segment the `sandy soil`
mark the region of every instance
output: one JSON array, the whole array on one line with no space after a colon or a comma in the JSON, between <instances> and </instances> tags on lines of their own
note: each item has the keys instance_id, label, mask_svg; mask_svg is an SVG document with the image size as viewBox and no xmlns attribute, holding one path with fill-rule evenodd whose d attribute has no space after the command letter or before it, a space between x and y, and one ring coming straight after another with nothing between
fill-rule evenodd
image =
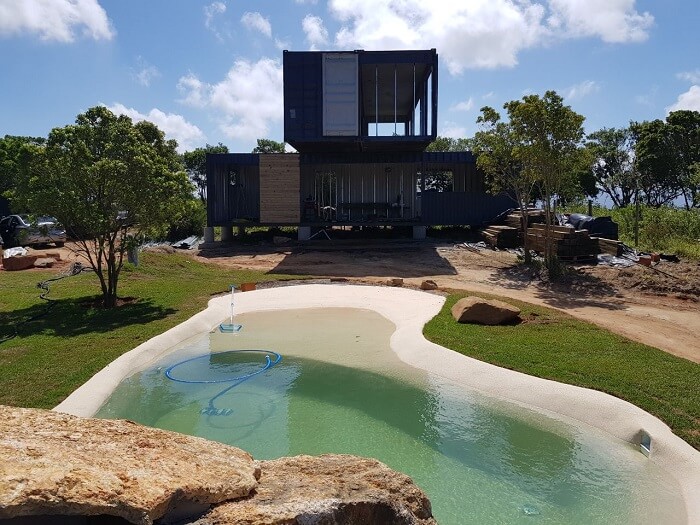
<instances>
[{"instance_id":1,"label":"sandy soil","mask_svg":"<svg viewBox=\"0 0 700 525\"><path fill-rule=\"evenodd\" d=\"M603 266L570 266L568 275L556 285L547 282L518 266L516 256L508 252L486 249L475 251L454 242L377 240L369 241L324 240L301 245L293 242L279 246L264 242L253 245L239 245L195 252L196 259L230 268L247 268L276 273L348 278L353 281L384 284L389 277L402 277L406 285L418 287L423 280L432 279L442 288L486 292L563 310L576 317L591 322L636 341L642 342L700 364L700 263L684 261L676 263L662 261L651 269L637 265L623 269Z\"/></svg>"},{"instance_id":2,"label":"sandy soil","mask_svg":"<svg viewBox=\"0 0 700 525\"><path fill-rule=\"evenodd\" d=\"M559 309L634 340L650 345L700 364L700 263L695 261L661 262L651 269L637 265L628 268L582 265L570 266L567 276L557 284L549 283L518 265L515 254L504 251L467 249L464 244L450 241L364 240L333 240L310 241L303 244L293 241L280 245L264 241L248 245L235 244L206 250L183 252L201 261L227 268L249 268L271 273L346 278L351 281L384 284L389 278L402 277L406 286L418 287L423 280L432 279L443 289L450 289L485 292ZM70 263L80 260L68 247L58 249L30 250L38 255L59 251L63 260L51 269L30 271L55 273L67 270Z\"/></svg>"}]
</instances>

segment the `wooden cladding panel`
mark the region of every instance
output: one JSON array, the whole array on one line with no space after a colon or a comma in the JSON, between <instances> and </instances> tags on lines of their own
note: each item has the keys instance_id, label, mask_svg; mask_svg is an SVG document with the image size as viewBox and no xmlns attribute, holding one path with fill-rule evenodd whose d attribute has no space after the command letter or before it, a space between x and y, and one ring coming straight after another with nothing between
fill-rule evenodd
<instances>
[{"instance_id":1,"label":"wooden cladding panel","mask_svg":"<svg viewBox=\"0 0 700 525\"><path fill-rule=\"evenodd\" d=\"M261 154L259 166L260 174L260 222L267 223L298 223L300 219L300 177L299 154Z\"/></svg>"}]
</instances>

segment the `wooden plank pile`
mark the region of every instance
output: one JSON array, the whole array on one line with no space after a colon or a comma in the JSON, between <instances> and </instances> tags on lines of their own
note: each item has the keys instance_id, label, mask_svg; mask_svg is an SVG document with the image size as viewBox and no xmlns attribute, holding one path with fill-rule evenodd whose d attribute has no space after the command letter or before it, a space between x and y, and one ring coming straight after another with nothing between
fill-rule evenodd
<instances>
[{"instance_id":1,"label":"wooden plank pile","mask_svg":"<svg viewBox=\"0 0 700 525\"><path fill-rule=\"evenodd\" d=\"M599 251L598 241L591 239L587 230L576 230L572 228L564 226L550 226L550 250L560 258L566 260L582 260L589 259L596 256ZM533 224L527 231L528 244L530 249L538 252L544 254L546 250L545 224Z\"/></svg>"},{"instance_id":2,"label":"wooden plank pile","mask_svg":"<svg viewBox=\"0 0 700 525\"><path fill-rule=\"evenodd\" d=\"M531 208L527 210L527 225L529 228L532 224L541 223L545 223L545 211L541 209ZM520 210L516 209L507 215L505 221L506 225L523 231L523 219L521 215Z\"/></svg>"},{"instance_id":3,"label":"wooden plank pile","mask_svg":"<svg viewBox=\"0 0 700 525\"><path fill-rule=\"evenodd\" d=\"M620 257L623 252L623 244L621 241L603 238L601 237L590 237L598 244L598 253L605 253Z\"/></svg>"},{"instance_id":4,"label":"wooden plank pile","mask_svg":"<svg viewBox=\"0 0 700 525\"><path fill-rule=\"evenodd\" d=\"M518 229L514 227L503 225L491 225L481 232L485 242L496 248L516 248L519 244L518 233Z\"/></svg>"}]
</instances>

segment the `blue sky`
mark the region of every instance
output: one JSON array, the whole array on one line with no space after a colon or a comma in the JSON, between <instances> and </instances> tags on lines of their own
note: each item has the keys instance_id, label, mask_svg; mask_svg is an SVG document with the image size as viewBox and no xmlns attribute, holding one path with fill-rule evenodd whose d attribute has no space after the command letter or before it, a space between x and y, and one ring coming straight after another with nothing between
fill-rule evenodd
<instances>
[{"instance_id":1,"label":"blue sky","mask_svg":"<svg viewBox=\"0 0 700 525\"><path fill-rule=\"evenodd\" d=\"M553 88L586 119L586 131L624 126L630 121L663 118L672 109L700 109L700 2L696 0L643 1L639 0L359 0L0 0L0 134L46 136L52 128L73 123L77 114L99 103L137 119L150 119L180 144L180 152L221 141L232 151L250 152L259 137L282 141L282 50L423 49L436 48L440 58L438 135L471 137L480 106L489 105L501 109L504 102Z\"/></svg>"}]
</instances>

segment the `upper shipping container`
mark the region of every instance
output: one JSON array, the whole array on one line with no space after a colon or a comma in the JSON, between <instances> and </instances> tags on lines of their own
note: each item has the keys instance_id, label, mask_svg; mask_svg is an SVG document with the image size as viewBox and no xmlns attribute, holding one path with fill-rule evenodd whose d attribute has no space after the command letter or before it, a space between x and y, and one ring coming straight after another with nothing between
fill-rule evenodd
<instances>
[{"instance_id":1,"label":"upper shipping container","mask_svg":"<svg viewBox=\"0 0 700 525\"><path fill-rule=\"evenodd\" d=\"M283 66L284 76L284 139L299 152L340 151L421 151L436 138L438 90L438 59L436 49L409 51L284 52Z\"/></svg>"}]
</instances>

